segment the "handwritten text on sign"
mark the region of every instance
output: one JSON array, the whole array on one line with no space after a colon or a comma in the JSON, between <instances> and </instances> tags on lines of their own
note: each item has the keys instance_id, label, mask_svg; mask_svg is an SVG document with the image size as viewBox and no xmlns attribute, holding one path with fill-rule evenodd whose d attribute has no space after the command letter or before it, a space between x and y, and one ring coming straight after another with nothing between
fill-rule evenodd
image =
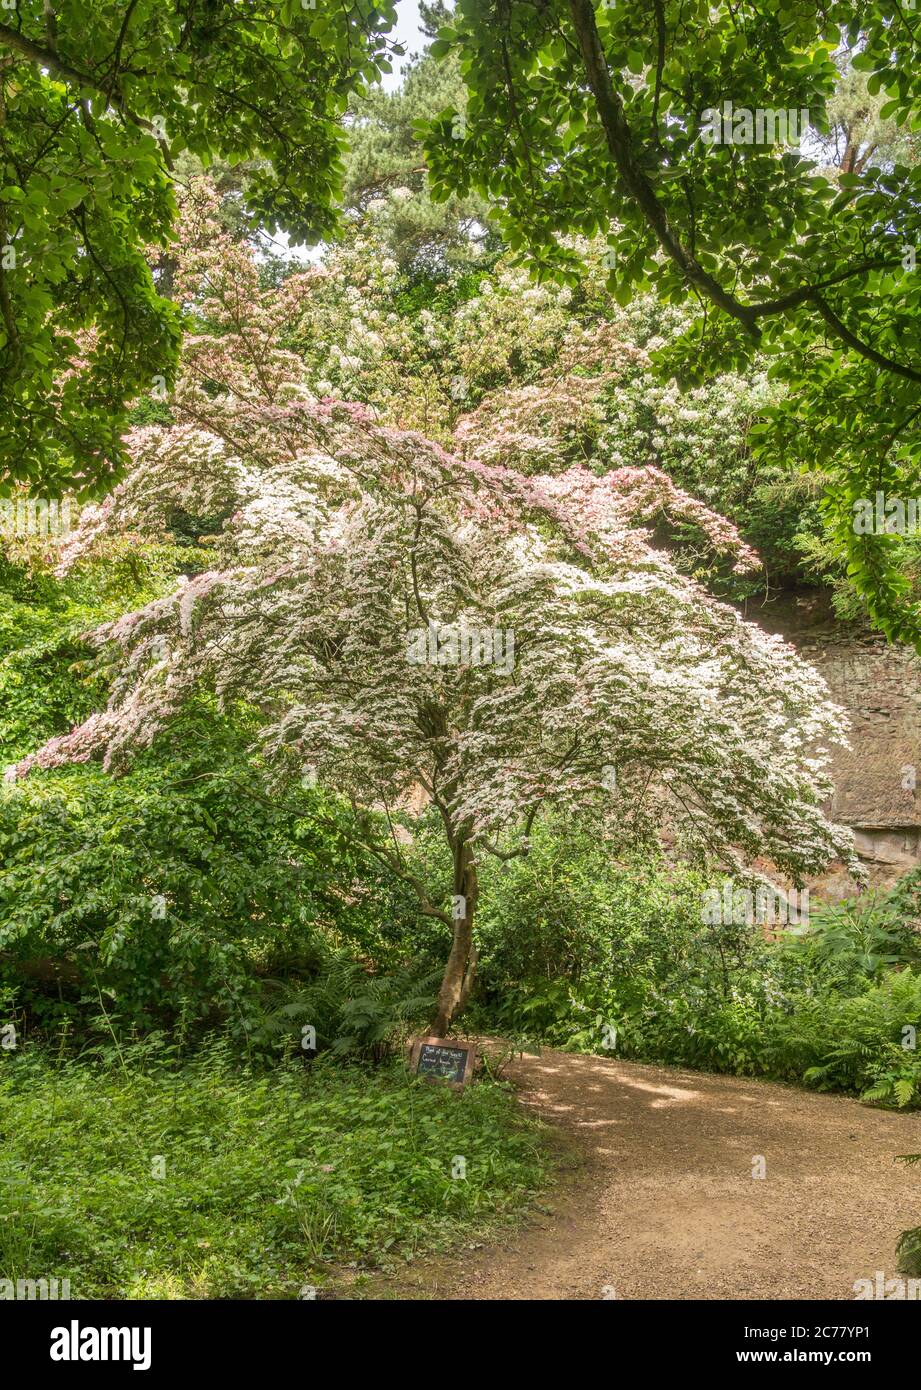
<instances>
[{"instance_id":1,"label":"handwritten text on sign","mask_svg":"<svg viewBox=\"0 0 921 1390\"><path fill-rule=\"evenodd\" d=\"M417 1039L413 1045L411 1057L411 1067L419 1075L431 1080L442 1081L457 1087L463 1086L471 1078L475 1057L475 1044L433 1038Z\"/></svg>"}]
</instances>

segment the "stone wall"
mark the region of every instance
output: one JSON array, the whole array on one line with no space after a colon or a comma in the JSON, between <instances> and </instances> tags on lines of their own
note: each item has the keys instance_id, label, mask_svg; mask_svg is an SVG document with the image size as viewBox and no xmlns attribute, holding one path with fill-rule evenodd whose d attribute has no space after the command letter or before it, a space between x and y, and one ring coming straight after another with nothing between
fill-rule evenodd
<instances>
[{"instance_id":1,"label":"stone wall","mask_svg":"<svg viewBox=\"0 0 921 1390\"><path fill-rule=\"evenodd\" d=\"M830 818L853 828L858 852L869 868L872 882L884 886L921 862L921 787L921 715L921 660L911 648L890 646L882 636L835 620L824 590L792 596L783 594L773 601L747 603L743 613L768 631L781 634L826 678L834 699L846 709L851 721L850 750L836 750L832 771L836 791L826 809ZM817 887L847 892L848 875L832 872Z\"/></svg>"}]
</instances>

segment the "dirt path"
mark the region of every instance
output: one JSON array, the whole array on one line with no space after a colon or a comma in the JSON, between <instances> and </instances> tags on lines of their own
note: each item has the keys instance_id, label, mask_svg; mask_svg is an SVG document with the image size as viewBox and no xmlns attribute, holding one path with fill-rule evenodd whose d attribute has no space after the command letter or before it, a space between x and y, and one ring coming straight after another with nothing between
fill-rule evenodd
<instances>
[{"instance_id":1,"label":"dirt path","mask_svg":"<svg viewBox=\"0 0 921 1390\"><path fill-rule=\"evenodd\" d=\"M901 1230L921 1223L921 1175L893 1158L896 1154L921 1151L921 1117L874 1110L851 1099L805 1092L774 1084L546 1051L515 1062L506 1073L520 1089L522 1101L563 1132L579 1159L543 1212L502 1243L450 1259L421 1263L389 1296L412 1298L506 1300L798 1298L854 1299L853 1281L881 1270L895 1276L894 1244ZM753 1161L765 1159L766 1177L752 1178Z\"/></svg>"}]
</instances>

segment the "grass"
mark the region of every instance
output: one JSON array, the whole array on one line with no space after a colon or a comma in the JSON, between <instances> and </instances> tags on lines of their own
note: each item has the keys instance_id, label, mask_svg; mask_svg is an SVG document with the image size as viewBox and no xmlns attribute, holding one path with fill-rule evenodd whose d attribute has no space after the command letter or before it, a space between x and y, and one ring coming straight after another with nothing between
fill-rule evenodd
<instances>
[{"instance_id":1,"label":"grass","mask_svg":"<svg viewBox=\"0 0 921 1390\"><path fill-rule=\"evenodd\" d=\"M73 1298L299 1298L321 1291L337 1264L370 1271L395 1258L450 1245L513 1215L542 1184L548 1161L540 1132L501 1085L485 1079L460 1095L407 1076L401 1064L371 1070L313 1061L255 1071L239 1064L224 1043L213 1043L190 1062L166 1064L124 1053L124 1065L55 1059L36 1047L0 1056L0 1278L69 1278ZM464 1158L465 1178L452 1177L458 1156Z\"/></svg>"}]
</instances>

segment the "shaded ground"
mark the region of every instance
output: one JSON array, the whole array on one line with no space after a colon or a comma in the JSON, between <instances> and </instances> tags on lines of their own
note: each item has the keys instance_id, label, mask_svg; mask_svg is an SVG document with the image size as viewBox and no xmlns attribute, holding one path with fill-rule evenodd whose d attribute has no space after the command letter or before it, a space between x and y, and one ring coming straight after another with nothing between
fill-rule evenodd
<instances>
[{"instance_id":1,"label":"shaded ground","mask_svg":"<svg viewBox=\"0 0 921 1390\"><path fill-rule=\"evenodd\" d=\"M554 1196L527 1224L499 1243L449 1258L427 1261L369 1291L371 1297L493 1300L675 1299L853 1299L856 1278L895 1271L894 1245L902 1229L921 1223L921 1180L918 1170L894 1161L896 1154L921 1151L921 1117L874 1110L852 1099L806 1092L769 1083L623 1062L605 1058L547 1051L515 1061L505 1073L520 1090L521 1099L561 1132L575 1161L564 1173ZM752 1178L758 1155L764 1158L765 1178Z\"/></svg>"}]
</instances>

